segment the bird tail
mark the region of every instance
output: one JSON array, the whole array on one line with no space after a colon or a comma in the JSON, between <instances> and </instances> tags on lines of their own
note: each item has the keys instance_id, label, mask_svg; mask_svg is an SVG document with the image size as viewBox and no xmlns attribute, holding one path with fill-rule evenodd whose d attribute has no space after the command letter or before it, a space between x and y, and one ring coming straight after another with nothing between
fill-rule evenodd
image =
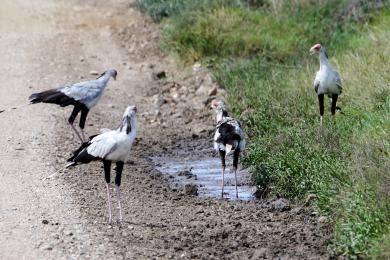
<instances>
[{"instance_id":1,"label":"bird tail","mask_svg":"<svg viewBox=\"0 0 390 260\"><path fill-rule=\"evenodd\" d=\"M76 165L76 163L74 162L72 162L65 165L65 166L59 169L52 174L48 176L45 178L44 179L44 180L49 179L55 176L62 170L70 167Z\"/></svg>"},{"instance_id":2,"label":"bird tail","mask_svg":"<svg viewBox=\"0 0 390 260\"><path fill-rule=\"evenodd\" d=\"M37 93L32 93L34 94L30 95L29 100L30 104L43 103L50 103L57 104L63 107L76 103L74 99L66 95L60 91L56 89L50 89L52 90L48 90Z\"/></svg>"},{"instance_id":3,"label":"bird tail","mask_svg":"<svg viewBox=\"0 0 390 260\"><path fill-rule=\"evenodd\" d=\"M71 162L67 164L63 167L65 168L68 168L76 165L76 162Z\"/></svg>"},{"instance_id":4,"label":"bird tail","mask_svg":"<svg viewBox=\"0 0 390 260\"><path fill-rule=\"evenodd\" d=\"M43 101L43 98L41 97L41 93L32 93L34 94L30 95L29 99L28 99L31 105L32 104L39 103Z\"/></svg>"}]
</instances>

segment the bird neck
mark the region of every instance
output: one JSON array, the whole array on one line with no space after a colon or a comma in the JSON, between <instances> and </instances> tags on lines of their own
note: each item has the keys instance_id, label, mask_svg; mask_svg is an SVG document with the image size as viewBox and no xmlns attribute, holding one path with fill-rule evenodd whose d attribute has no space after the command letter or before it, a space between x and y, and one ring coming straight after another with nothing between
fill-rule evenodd
<instances>
[{"instance_id":1,"label":"bird neck","mask_svg":"<svg viewBox=\"0 0 390 260\"><path fill-rule=\"evenodd\" d=\"M111 76L109 73L105 73L104 75L97 79L97 80L101 82L103 87L105 87L107 84Z\"/></svg>"},{"instance_id":2,"label":"bird neck","mask_svg":"<svg viewBox=\"0 0 390 260\"><path fill-rule=\"evenodd\" d=\"M128 121L126 117L124 118L123 119L121 124L118 129L118 132L123 132L129 135L131 133L136 133L138 125L137 124L137 120L135 116L134 116Z\"/></svg>"},{"instance_id":3,"label":"bird neck","mask_svg":"<svg viewBox=\"0 0 390 260\"><path fill-rule=\"evenodd\" d=\"M225 118L228 117L228 114L226 110L222 109L223 110L218 110L217 113L217 118L216 116L217 123L221 121Z\"/></svg>"},{"instance_id":4,"label":"bird neck","mask_svg":"<svg viewBox=\"0 0 390 260\"><path fill-rule=\"evenodd\" d=\"M331 67L330 66L328 58L325 52L320 52L319 56L320 64L320 70L327 68Z\"/></svg>"}]
</instances>

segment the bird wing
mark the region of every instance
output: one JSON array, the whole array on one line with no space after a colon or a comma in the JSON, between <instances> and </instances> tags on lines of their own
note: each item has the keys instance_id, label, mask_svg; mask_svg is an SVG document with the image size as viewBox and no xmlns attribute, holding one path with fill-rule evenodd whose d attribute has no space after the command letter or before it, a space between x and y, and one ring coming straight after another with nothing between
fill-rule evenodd
<instances>
[{"instance_id":1,"label":"bird wing","mask_svg":"<svg viewBox=\"0 0 390 260\"><path fill-rule=\"evenodd\" d=\"M319 78L318 74L320 73L318 72L317 71L316 76L313 82L313 86L316 93L318 94L318 90L320 83L319 79L317 78Z\"/></svg>"},{"instance_id":2,"label":"bird wing","mask_svg":"<svg viewBox=\"0 0 390 260\"><path fill-rule=\"evenodd\" d=\"M336 71L334 69L333 73L334 72L335 79L336 81L336 85L340 88L338 89L342 90L342 84L340 74Z\"/></svg>"},{"instance_id":3,"label":"bird wing","mask_svg":"<svg viewBox=\"0 0 390 260\"><path fill-rule=\"evenodd\" d=\"M74 100L79 101L83 103L87 103L90 102L100 96L103 90L103 87L98 80L92 80L90 81L81 82L70 86L63 86L58 89L60 91L66 95L73 98Z\"/></svg>"},{"instance_id":4,"label":"bird wing","mask_svg":"<svg viewBox=\"0 0 390 260\"><path fill-rule=\"evenodd\" d=\"M117 131L111 130L98 135L91 140L90 139L90 144L87 148L87 150L88 154L92 155L92 156L104 159L118 147L116 135L119 133Z\"/></svg>"},{"instance_id":5,"label":"bird wing","mask_svg":"<svg viewBox=\"0 0 390 260\"><path fill-rule=\"evenodd\" d=\"M243 140L244 138L244 133L241 127L241 125L239 121L233 118L227 117L217 124L216 131L217 134L215 136L216 140L214 141L218 142L220 141L225 142L229 139L237 139Z\"/></svg>"}]
</instances>

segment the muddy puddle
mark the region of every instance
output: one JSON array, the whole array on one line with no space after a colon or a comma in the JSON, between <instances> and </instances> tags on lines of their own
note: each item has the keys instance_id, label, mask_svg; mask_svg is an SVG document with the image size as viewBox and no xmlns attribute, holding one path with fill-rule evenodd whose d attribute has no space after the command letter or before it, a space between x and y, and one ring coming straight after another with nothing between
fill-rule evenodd
<instances>
[{"instance_id":1,"label":"muddy puddle","mask_svg":"<svg viewBox=\"0 0 390 260\"><path fill-rule=\"evenodd\" d=\"M197 188L197 195L201 197L211 197L220 198L221 194L221 182L222 178L221 169L221 163L219 159L215 158L208 158L196 160L183 158L183 159L163 157L152 157L153 162L155 163L156 167L161 173L169 175L171 182L171 188L182 189L187 193L196 193L193 191L193 187ZM246 170L239 170L237 174L238 194L239 200L250 200L254 199L253 193L255 189L249 185L250 181L249 174ZM234 179L234 174L231 163L227 162L227 165L225 175L224 198L236 201Z\"/></svg>"}]
</instances>

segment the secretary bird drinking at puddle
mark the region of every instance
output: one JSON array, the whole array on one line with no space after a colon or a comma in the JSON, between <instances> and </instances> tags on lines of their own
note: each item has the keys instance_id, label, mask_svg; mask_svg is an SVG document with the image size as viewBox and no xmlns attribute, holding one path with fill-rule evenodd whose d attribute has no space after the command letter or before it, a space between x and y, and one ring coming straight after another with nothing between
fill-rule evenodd
<instances>
[{"instance_id":1,"label":"secretary bird drinking at puddle","mask_svg":"<svg viewBox=\"0 0 390 260\"><path fill-rule=\"evenodd\" d=\"M82 144L79 149L75 151L73 156L67 160L71 163L66 166L67 167L73 166L79 164L86 164L96 160L103 161L105 177L107 194L109 218L110 223L112 220L112 216L110 194L110 177L111 165L114 161L116 164L116 176L115 180L119 211L120 216L119 220L122 221L122 213L120 195L121 176L124 165L124 163L129 155L133 142L136 136L137 129L136 106L129 106L124 113L120 126L117 130L106 130L101 134L90 137L89 141Z\"/></svg>"},{"instance_id":2,"label":"secretary bird drinking at puddle","mask_svg":"<svg viewBox=\"0 0 390 260\"><path fill-rule=\"evenodd\" d=\"M314 89L318 96L320 115L320 125L322 129L324 109L324 94L328 95L332 100L331 111L333 117L337 109L341 110L336 105L338 97L342 92L342 88L341 79L339 73L331 67L328 58L325 48L320 44L316 44L310 49L310 53L315 54L319 54L320 68L316 75L315 79L313 83Z\"/></svg>"},{"instance_id":3,"label":"secretary bird drinking at puddle","mask_svg":"<svg viewBox=\"0 0 390 260\"><path fill-rule=\"evenodd\" d=\"M90 109L95 106L100 99L109 80L112 76L115 80L118 72L113 69L109 69L102 74L95 80L86 81L67 86L60 86L57 88L44 91L32 94L29 98L30 104L43 103L51 103L60 105L62 108L73 104L74 108L68 120L71 127L82 143L86 141L84 130L87 115ZM81 135L76 129L73 124L80 110L81 114L79 124Z\"/></svg>"},{"instance_id":4,"label":"secretary bird drinking at puddle","mask_svg":"<svg viewBox=\"0 0 390 260\"><path fill-rule=\"evenodd\" d=\"M237 181L237 171L238 163L240 152L244 152L245 146L244 133L242 129L239 121L231 117L229 117L224 104L222 101L212 100L211 106L216 112L217 125L214 137L214 149L219 152L221 160L222 168L222 187L221 196L223 199L224 193L224 177L226 164L225 161L226 157L233 151L233 168L235 176L235 182L236 198L238 198Z\"/></svg>"}]
</instances>

